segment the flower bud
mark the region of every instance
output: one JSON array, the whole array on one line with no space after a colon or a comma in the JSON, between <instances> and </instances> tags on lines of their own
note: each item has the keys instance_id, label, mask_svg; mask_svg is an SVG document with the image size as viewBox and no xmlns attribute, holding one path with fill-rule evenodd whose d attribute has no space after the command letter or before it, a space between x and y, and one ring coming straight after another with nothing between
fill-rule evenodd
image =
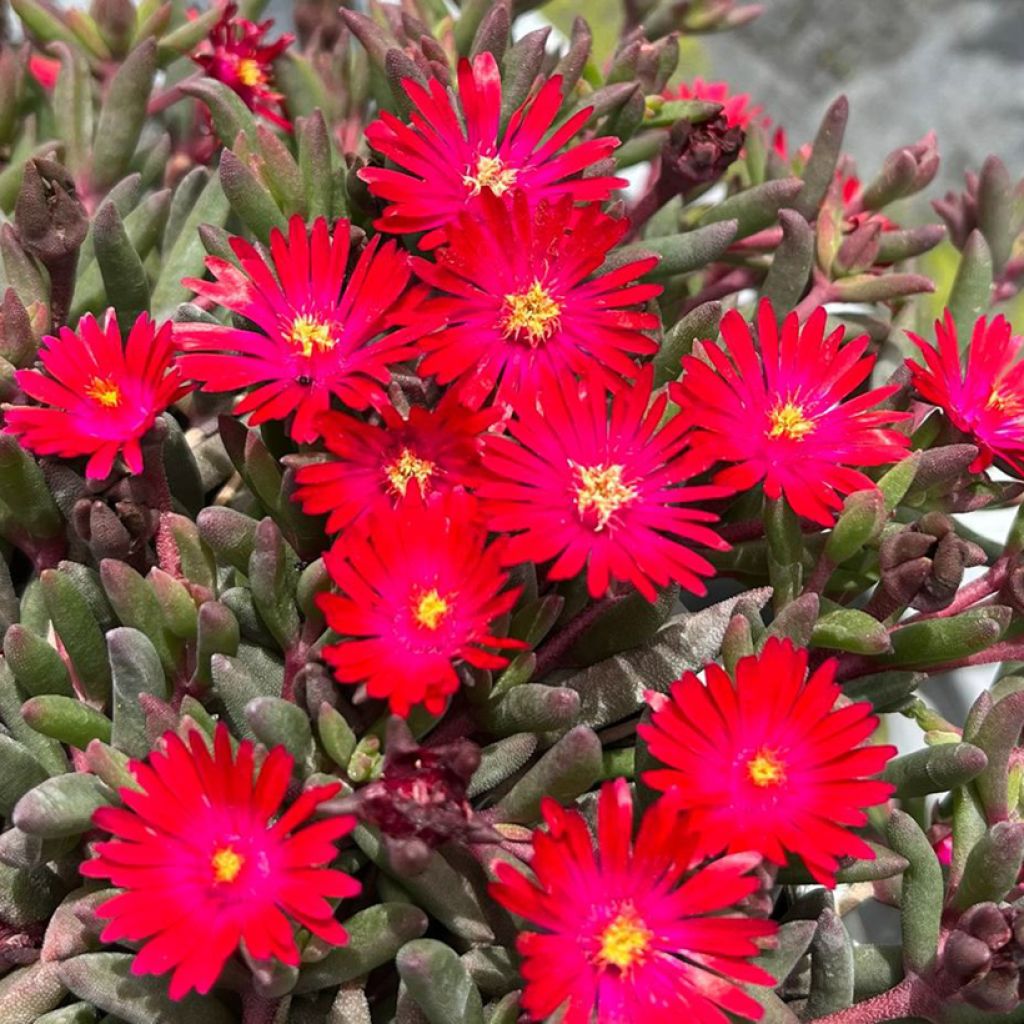
<instances>
[{"instance_id":1,"label":"flower bud","mask_svg":"<svg viewBox=\"0 0 1024 1024\"><path fill-rule=\"evenodd\" d=\"M38 157L26 162L23 180L15 208L15 223L23 249L42 263L49 272L51 288L51 313L54 324L64 324L73 289L79 249L88 231L88 216L75 190L75 184L69 172L59 162L43 157Z\"/></svg>"},{"instance_id":2,"label":"flower bud","mask_svg":"<svg viewBox=\"0 0 1024 1024\"><path fill-rule=\"evenodd\" d=\"M738 157L743 145L745 134L741 128L729 125L725 116L720 114L706 122L696 125L681 119L671 128L662 155L662 174L678 194L685 195L698 187L716 182Z\"/></svg>"},{"instance_id":3,"label":"flower bud","mask_svg":"<svg viewBox=\"0 0 1024 1024\"><path fill-rule=\"evenodd\" d=\"M987 944L965 932L957 930L950 935L943 952L942 967L946 974L959 985L965 984L988 971L993 956Z\"/></svg>"},{"instance_id":4,"label":"flower bud","mask_svg":"<svg viewBox=\"0 0 1024 1024\"><path fill-rule=\"evenodd\" d=\"M879 239L882 229L882 224L877 218L869 218L857 224L841 243L832 266L834 271L843 276L861 273L872 267L877 261L880 246Z\"/></svg>"},{"instance_id":5,"label":"flower bud","mask_svg":"<svg viewBox=\"0 0 1024 1024\"><path fill-rule=\"evenodd\" d=\"M90 6L90 13L105 41L116 58L122 56L128 51L136 26L136 10L132 0L93 0Z\"/></svg>"},{"instance_id":6,"label":"flower bud","mask_svg":"<svg viewBox=\"0 0 1024 1024\"><path fill-rule=\"evenodd\" d=\"M24 367L33 361L37 350L37 345L28 311L13 288L7 288L0 303L0 357L16 367Z\"/></svg>"}]
</instances>

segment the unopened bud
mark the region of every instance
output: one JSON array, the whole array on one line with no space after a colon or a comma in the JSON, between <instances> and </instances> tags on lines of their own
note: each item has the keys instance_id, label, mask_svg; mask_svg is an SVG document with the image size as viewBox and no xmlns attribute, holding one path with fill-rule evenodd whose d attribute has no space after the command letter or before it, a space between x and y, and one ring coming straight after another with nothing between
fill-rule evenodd
<instances>
[{"instance_id":1,"label":"unopened bud","mask_svg":"<svg viewBox=\"0 0 1024 1024\"><path fill-rule=\"evenodd\" d=\"M26 162L22 185L15 207L15 223L23 249L41 262L50 273L51 315L55 326L65 322L73 290L79 249L87 234L89 221L84 207L76 193L74 182L69 172L59 162L43 157L38 157Z\"/></svg>"}]
</instances>

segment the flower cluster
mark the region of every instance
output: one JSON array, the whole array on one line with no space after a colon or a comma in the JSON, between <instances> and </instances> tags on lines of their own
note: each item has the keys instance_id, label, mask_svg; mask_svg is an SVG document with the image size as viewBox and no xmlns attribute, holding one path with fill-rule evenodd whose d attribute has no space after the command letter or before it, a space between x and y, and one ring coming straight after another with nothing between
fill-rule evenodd
<instances>
[{"instance_id":1,"label":"flower cluster","mask_svg":"<svg viewBox=\"0 0 1024 1024\"><path fill-rule=\"evenodd\" d=\"M793 155L758 103L721 82L675 83L679 31L727 27L750 17L736 2L652 5L599 71L582 21L557 59L541 30L512 41L508 3L438 11L412 0L365 15L300 4L301 50L226 2L202 12L95 4L88 17L31 11L23 50L0 53L0 154L37 154L2 178L0 252L7 287L0 299L0 747L6 770L0 793L0 971L0 1005L27 1006L52 1014L148 1020L164 1001L209 997L211 1019L328 1019L671 1024L683 1012L706 1024L800 1016L847 1024L911 1017L949 1024L1019 1004L1024 948L1024 802L1020 797L1024 692L1016 675L1000 677L959 729L913 693L924 676L967 665L1023 661L1024 564L1019 520L1001 548L972 535L954 516L987 506L1018 508L1024 486L1024 344L1004 314L976 316L982 293L1008 297L1023 274L1010 184L991 166L953 211L964 263L932 343L909 298L931 284L903 264L939 241L934 229L902 228L882 210L930 182L938 160L932 136L889 156L876 180L861 183L841 149L847 103L833 103L815 142ZM841 911L867 898L901 905L904 954L853 956ZM919 721L929 746L903 757L883 739L891 712ZM630 198L618 168L648 164L640 195ZM32 103L42 104L28 131L10 128Z\"/></svg>"}]
</instances>

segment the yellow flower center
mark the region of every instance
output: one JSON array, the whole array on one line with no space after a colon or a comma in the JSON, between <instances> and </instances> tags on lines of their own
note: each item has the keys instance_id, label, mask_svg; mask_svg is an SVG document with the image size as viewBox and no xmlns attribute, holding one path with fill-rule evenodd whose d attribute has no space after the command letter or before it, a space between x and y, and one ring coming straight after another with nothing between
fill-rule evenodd
<instances>
[{"instance_id":1,"label":"yellow flower center","mask_svg":"<svg viewBox=\"0 0 1024 1024\"><path fill-rule=\"evenodd\" d=\"M577 511L581 517L592 510L596 513L596 531L603 529L616 511L638 496L638 490L633 486L622 481L623 465L575 466L578 477L576 496Z\"/></svg>"},{"instance_id":2,"label":"yellow flower center","mask_svg":"<svg viewBox=\"0 0 1024 1024\"><path fill-rule=\"evenodd\" d=\"M409 483L414 479L422 491L436 468L434 463L418 457L409 448L403 448L398 458L393 462L385 467L384 471L394 491L404 497Z\"/></svg>"},{"instance_id":3,"label":"yellow flower center","mask_svg":"<svg viewBox=\"0 0 1024 1024\"><path fill-rule=\"evenodd\" d=\"M599 950L594 958L600 967L614 967L625 972L645 959L654 935L631 907L627 906L614 918L601 934Z\"/></svg>"},{"instance_id":4,"label":"yellow flower center","mask_svg":"<svg viewBox=\"0 0 1024 1024\"><path fill-rule=\"evenodd\" d=\"M303 356L310 358L315 350L322 352L328 351L334 347L336 340L332 334L331 325L320 319L306 315L296 317L287 334L287 339L301 350Z\"/></svg>"},{"instance_id":5,"label":"yellow flower center","mask_svg":"<svg viewBox=\"0 0 1024 1024\"><path fill-rule=\"evenodd\" d=\"M1024 402L1016 395L1008 393L997 387L991 392L984 409L1004 414L1011 417L1018 416L1024 409Z\"/></svg>"},{"instance_id":6,"label":"yellow flower center","mask_svg":"<svg viewBox=\"0 0 1024 1024\"><path fill-rule=\"evenodd\" d=\"M531 346L535 348L541 343L547 340L558 327L562 310L560 305L542 285L539 281L535 280L525 292L505 295L500 326L505 337L510 338L519 335L525 335Z\"/></svg>"},{"instance_id":7,"label":"yellow flower center","mask_svg":"<svg viewBox=\"0 0 1024 1024\"><path fill-rule=\"evenodd\" d=\"M106 408L114 408L120 405L122 398L120 386L108 378L93 377L84 390L86 395Z\"/></svg>"},{"instance_id":8,"label":"yellow flower center","mask_svg":"<svg viewBox=\"0 0 1024 1024\"><path fill-rule=\"evenodd\" d=\"M770 426L766 436L773 438L785 438L790 440L798 441L815 430L815 423L806 417L803 407L790 401L779 405L769 414Z\"/></svg>"},{"instance_id":9,"label":"yellow flower center","mask_svg":"<svg viewBox=\"0 0 1024 1024\"><path fill-rule=\"evenodd\" d=\"M496 196L501 196L516 182L517 172L514 168L507 168L499 157L480 155L477 160L475 171L470 172L470 168L463 176L463 181L472 196L478 196L483 188L488 188Z\"/></svg>"},{"instance_id":10,"label":"yellow flower center","mask_svg":"<svg viewBox=\"0 0 1024 1024\"><path fill-rule=\"evenodd\" d=\"M259 62L251 58L243 58L238 60L236 68L236 74L240 83L248 87L255 87L266 83L266 76Z\"/></svg>"},{"instance_id":11,"label":"yellow flower center","mask_svg":"<svg viewBox=\"0 0 1024 1024\"><path fill-rule=\"evenodd\" d=\"M245 858L239 854L229 845L216 850L211 861L215 882L220 883L230 883L235 881L245 863Z\"/></svg>"},{"instance_id":12,"label":"yellow flower center","mask_svg":"<svg viewBox=\"0 0 1024 1024\"><path fill-rule=\"evenodd\" d=\"M433 631L437 629L450 607L448 601L434 588L421 594L414 602L413 616L417 623L425 628Z\"/></svg>"},{"instance_id":13,"label":"yellow flower center","mask_svg":"<svg viewBox=\"0 0 1024 1024\"><path fill-rule=\"evenodd\" d=\"M774 751L763 747L748 761L746 766L749 779L756 786L762 788L778 785L786 781L785 764Z\"/></svg>"}]
</instances>

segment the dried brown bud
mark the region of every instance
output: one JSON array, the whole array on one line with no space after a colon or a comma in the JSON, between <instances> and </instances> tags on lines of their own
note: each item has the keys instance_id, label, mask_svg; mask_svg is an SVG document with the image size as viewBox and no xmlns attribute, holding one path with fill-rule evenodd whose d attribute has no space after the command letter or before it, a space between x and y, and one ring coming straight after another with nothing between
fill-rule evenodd
<instances>
[{"instance_id":1,"label":"dried brown bud","mask_svg":"<svg viewBox=\"0 0 1024 1024\"><path fill-rule=\"evenodd\" d=\"M377 827L384 836L393 868L413 875L425 867L430 851L453 839L465 841L496 841L500 838L478 819L466 796L468 785L480 762L480 749L465 738L432 748L418 746L403 719L392 718L389 723L382 775L350 797L337 802L337 809L344 813L354 813L362 820Z\"/></svg>"},{"instance_id":2,"label":"dried brown bud","mask_svg":"<svg viewBox=\"0 0 1024 1024\"><path fill-rule=\"evenodd\" d=\"M697 187L716 182L739 156L746 136L741 128L729 125L725 116L720 114L709 121L696 125L682 119L671 128L662 155L661 175L664 183L671 186L674 192L685 195Z\"/></svg>"},{"instance_id":3,"label":"dried brown bud","mask_svg":"<svg viewBox=\"0 0 1024 1024\"><path fill-rule=\"evenodd\" d=\"M55 327L65 322L73 289L79 250L87 234L89 221L84 207L77 195L72 177L60 163L44 157L38 157L26 162L22 186L15 207L15 224L22 247L45 266L50 275L51 315Z\"/></svg>"},{"instance_id":4,"label":"dried brown bud","mask_svg":"<svg viewBox=\"0 0 1024 1024\"><path fill-rule=\"evenodd\" d=\"M965 568L985 563L985 555L977 546L958 537L952 520L943 513L929 512L907 530L889 534L880 545L879 561L882 572L882 587L888 596L892 607L909 604L917 610L931 612L947 607L953 600L962 582Z\"/></svg>"}]
</instances>

